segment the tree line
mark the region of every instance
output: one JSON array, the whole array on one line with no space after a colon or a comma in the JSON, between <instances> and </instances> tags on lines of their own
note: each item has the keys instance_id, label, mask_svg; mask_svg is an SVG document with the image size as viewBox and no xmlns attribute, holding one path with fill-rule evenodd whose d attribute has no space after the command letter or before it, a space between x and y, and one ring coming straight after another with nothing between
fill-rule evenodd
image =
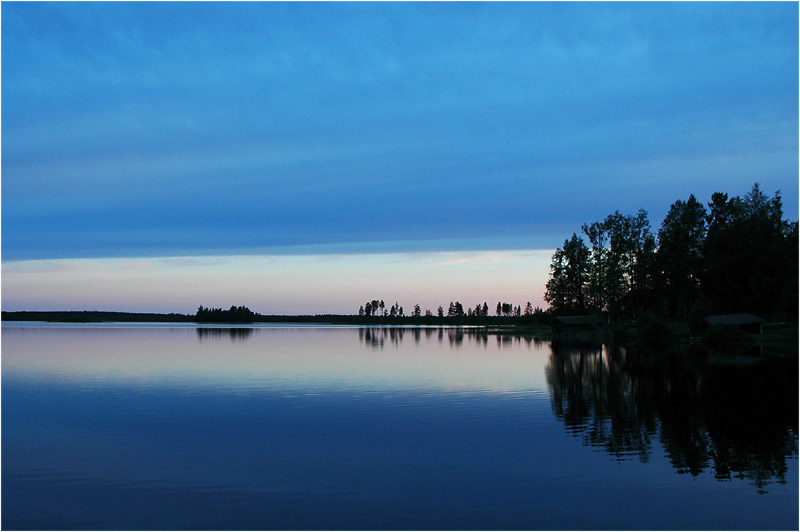
<instances>
[{"instance_id":1,"label":"tree line","mask_svg":"<svg viewBox=\"0 0 800 532\"><path fill-rule=\"evenodd\" d=\"M770 317L797 316L798 294L798 223L783 219L782 202L779 190L770 198L764 194L756 182L746 195L730 197L725 193L715 192L706 207L691 194L686 201L678 200L672 204L657 234L651 230L646 211L640 209L635 215L623 215L618 211L603 220L582 226L583 237L575 233L553 254L544 296L553 313L573 315L604 311L614 320L635 318L645 313L667 318L690 319L690 315L747 312Z\"/></svg>"},{"instance_id":2,"label":"tree line","mask_svg":"<svg viewBox=\"0 0 800 532\"><path fill-rule=\"evenodd\" d=\"M405 325L522 325L547 323L550 313L537 308L529 315L523 313L521 317L514 314L491 316L477 315L474 309L468 310L461 315L454 312L449 317L443 309L441 315L435 314L428 310L424 314L416 309L412 313L393 316L387 315L362 316L351 314L283 315L265 315L253 312L245 307L233 307L229 309L198 307L199 314L180 314L138 313L103 311L2 311L2 321L31 321L96 323L107 322L164 322L197 323L315 323L356 325L360 324ZM452 306L457 309L455 302Z\"/></svg>"},{"instance_id":3,"label":"tree line","mask_svg":"<svg viewBox=\"0 0 800 532\"><path fill-rule=\"evenodd\" d=\"M253 323L258 315L245 306L232 306L227 311L220 308L205 308L201 305L198 309L195 315L195 321L199 323Z\"/></svg>"},{"instance_id":4,"label":"tree line","mask_svg":"<svg viewBox=\"0 0 800 532\"><path fill-rule=\"evenodd\" d=\"M174 313L165 314L161 313L143 313L108 311L2 311L1 321L33 321L56 322L83 323L124 322L193 322L193 315Z\"/></svg>"},{"instance_id":5,"label":"tree line","mask_svg":"<svg viewBox=\"0 0 800 532\"><path fill-rule=\"evenodd\" d=\"M459 301L451 301L447 309L440 305L437 309L435 314L429 309L425 309L424 317L451 318L460 318L464 317L477 318L485 318L490 316L489 306L487 302L479 303L472 307L466 307ZM403 307L396 303L388 308L383 300L373 299L360 306L357 316L364 317L384 317L388 318L405 317ZM538 307L534 308L529 301L524 306L503 302L498 302L495 308L495 315L499 317L511 317L530 316L544 314L543 310ZM422 310L419 304L415 304L409 318L423 318Z\"/></svg>"}]
</instances>

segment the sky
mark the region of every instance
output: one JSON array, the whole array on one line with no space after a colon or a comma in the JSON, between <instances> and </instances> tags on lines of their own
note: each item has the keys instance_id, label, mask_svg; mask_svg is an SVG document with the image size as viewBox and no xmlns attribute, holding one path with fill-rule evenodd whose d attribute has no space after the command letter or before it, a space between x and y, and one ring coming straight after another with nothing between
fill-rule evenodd
<instances>
[{"instance_id":1,"label":"sky","mask_svg":"<svg viewBox=\"0 0 800 532\"><path fill-rule=\"evenodd\" d=\"M355 312L359 304L377 298L433 309L457 299L466 305L502 301L546 307L542 299L551 253L584 224L645 208L656 231L672 202L693 195L705 203L716 190L742 196L757 181L768 195L781 190L786 218L798 219L798 4L793 2L675 3L429 3L3 2L2 7L2 301L3 310L109 310L193 312L199 306L243 304L260 313Z\"/></svg>"}]
</instances>

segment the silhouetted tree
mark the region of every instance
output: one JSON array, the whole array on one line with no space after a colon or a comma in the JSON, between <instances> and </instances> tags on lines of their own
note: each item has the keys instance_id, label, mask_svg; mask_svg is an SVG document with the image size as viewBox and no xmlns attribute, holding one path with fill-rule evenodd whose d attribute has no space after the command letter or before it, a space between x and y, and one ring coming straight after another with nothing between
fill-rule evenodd
<instances>
[{"instance_id":1,"label":"silhouetted tree","mask_svg":"<svg viewBox=\"0 0 800 532\"><path fill-rule=\"evenodd\" d=\"M702 280L702 289L716 313L735 312L773 313L778 310L796 313L797 308L797 226L782 219L782 201L779 191L771 198L766 197L757 183L744 198L735 197L728 199L727 194L715 193L709 205L708 230L703 249L706 267Z\"/></svg>"},{"instance_id":2,"label":"silhouetted tree","mask_svg":"<svg viewBox=\"0 0 800 532\"><path fill-rule=\"evenodd\" d=\"M602 222L595 222L589 225L584 224L583 230L592 244L588 292L589 299L593 307L608 310L614 317L626 309L634 316L643 310L654 281L656 240L651 233L646 211L640 209L636 215L622 215L618 211L608 217Z\"/></svg>"},{"instance_id":3,"label":"silhouetted tree","mask_svg":"<svg viewBox=\"0 0 800 532\"><path fill-rule=\"evenodd\" d=\"M227 311L220 308L205 308L201 305L198 309L194 319L198 322L205 323L252 323L257 315L245 306L232 306Z\"/></svg>"},{"instance_id":4,"label":"silhouetted tree","mask_svg":"<svg viewBox=\"0 0 800 532\"><path fill-rule=\"evenodd\" d=\"M717 192L712 195L708 213L695 197L673 203L658 232L658 243L651 231L646 211L640 210L634 215L622 215L617 211L602 221L583 225L582 229L592 248L587 248L575 233L553 256L545 296L553 312L576 313L586 310L607 310L614 321L621 316L636 317L647 311L686 319L692 313L694 322L703 313L751 312L766 315L797 315L798 299L798 224L783 219L780 192L768 198L756 183L748 194L741 198ZM508 315L507 309L498 302L497 314ZM701 295L707 300L699 304Z\"/></svg>"},{"instance_id":5,"label":"silhouetted tree","mask_svg":"<svg viewBox=\"0 0 800 532\"><path fill-rule=\"evenodd\" d=\"M679 200L672 205L658 233L658 248L656 259L660 280L661 300L667 303L669 308L665 310L668 315L686 318L699 293L700 281L703 271L703 251L706 229L706 210L702 204L692 194L686 202Z\"/></svg>"},{"instance_id":6,"label":"silhouetted tree","mask_svg":"<svg viewBox=\"0 0 800 532\"><path fill-rule=\"evenodd\" d=\"M558 313L580 313L585 312L588 286L590 266L589 262L590 252L581 238L574 234L571 239L565 241L563 247L556 250L552 258L550 269L550 278L546 285L545 300L549 302L554 311Z\"/></svg>"}]
</instances>

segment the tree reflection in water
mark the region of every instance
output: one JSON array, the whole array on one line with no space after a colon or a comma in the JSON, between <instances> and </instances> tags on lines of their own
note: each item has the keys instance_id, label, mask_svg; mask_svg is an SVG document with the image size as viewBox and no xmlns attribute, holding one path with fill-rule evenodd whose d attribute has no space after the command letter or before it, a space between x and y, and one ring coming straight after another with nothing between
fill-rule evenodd
<instances>
[{"instance_id":1,"label":"tree reflection in water","mask_svg":"<svg viewBox=\"0 0 800 532\"><path fill-rule=\"evenodd\" d=\"M428 327L424 328L382 327L360 327L358 331L359 341L373 348L381 349L389 345L399 345L406 334L410 335L416 343L420 343L423 334L428 341L435 336L441 344L446 339L451 347L457 348L466 342L487 347L490 337L495 337L498 347L508 348L517 346L522 342L528 346L535 345L539 346L544 342L529 336L525 336L487 332L482 329L473 329L458 327Z\"/></svg>"},{"instance_id":2,"label":"tree reflection in water","mask_svg":"<svg viewBox=\"0 0 800 532\"><path fill-rule=\"evenodd\" d=\"M196 330L199 340L214 339L221 339L228 336L232 341L242 341L247 339L253 332L253 328L239 327L198 327Z\"/></svg>"},{"instance_id":3,"label":"tree reflection in water","mask_svg":"<svg viewBox=\"0 0 800 532\"><path fill-rule=\"evenodd\" d=\"M679 472L696 476L711 467L717 480L747 479L762 493L770 482L786 483L787 458L797 454L798 416L798 359L764 358L753 364L711 364L703 353L680 350L661 351L604 346L586 347L553 345L546 373L554 414L564 422L568 430L582 439L585 444L601 448L621 460L636 456L642 461L649 460L653 438L658 438L674 468Z\"/></svg>"},{"instance_id":4,"label":"tree reflection in water","mask_svg":"<svg viewBox=\"0 0 800 532\"><path fill-rule=\"evenodd\" d=\"M710 470L717 480L726 481L736 478L748 480L762 493L770 483L786 483L787 459L797 454L798 420L798 362L796 358L750 358L746 365L741 358L727 358L728 363L712 363L705 353L681 349L629 348L618 346L584 346L551 344L552 353L545 369L553 410L569 431L589 446L600 448L619 460L635 458L646 463L651 456L654 440L659 442L677 473L695 475ZM427 340L448 341L451 347L457 348L467 342L487 347L492 336L498 349L514 348L521 345L542 347L543 342L528 336L491 333L480 329L363 327L358 331L360 342L377 349L401 343L405 335L410 335L414 342L420 342L423 334Z\"/></svg>"}]
</instances>

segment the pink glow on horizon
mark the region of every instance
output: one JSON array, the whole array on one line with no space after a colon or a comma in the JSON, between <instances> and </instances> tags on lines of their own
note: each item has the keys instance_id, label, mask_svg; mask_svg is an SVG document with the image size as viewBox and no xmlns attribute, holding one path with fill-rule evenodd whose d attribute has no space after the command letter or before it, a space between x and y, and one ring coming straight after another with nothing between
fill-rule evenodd
<instances>
[{"instance_id":1,"label":"pink glow on horizon","mask_svg":"<svg viewBox=\"0 0 800 532\"><path fill-rule=\"evenodd\" d=\"M385 299L387 307L397 301L408 315L416 304L435 313L440 304L446 309L450 301L458 300L467 308L486 301L493 311L498 300L523 305L529 300L533 306L547 307L542 297L548 274L552 249L522 251L489 251L398 253L348 255L286 255L53 260L7 262L2 265L2 310L108 310L138 312L170 312L193 313L199 305L227 308L231 305L244 305L261 314L353 314L369 299Z\"/></svg>"}]
</instances>

